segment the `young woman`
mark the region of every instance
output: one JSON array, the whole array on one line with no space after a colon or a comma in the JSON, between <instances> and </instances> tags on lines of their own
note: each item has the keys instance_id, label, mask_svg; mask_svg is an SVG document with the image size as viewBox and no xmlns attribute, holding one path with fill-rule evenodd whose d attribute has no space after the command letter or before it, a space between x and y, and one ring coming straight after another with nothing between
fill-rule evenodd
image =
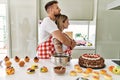
<instances>
[{"instance_id":1,"label":"young woman","mask_svg":"<svg viewBox=\"0 0 120 80\"><path fill-rule=\"evenodd\" d=\"M69 20L67 16L62 14L61 14L56 17L56 21L55 22L58 28L62 33L68 40L69 41L74 41L75 43L75 41L71 39L68 35L63 32L63 30L68 28L69 24ZM71 51L72 49L68 46L66 46L61 42L57 39L53 37L53 43L55 48L55 52L61 54L67 54L71 55Z\"/></svg>"}]
</instances>

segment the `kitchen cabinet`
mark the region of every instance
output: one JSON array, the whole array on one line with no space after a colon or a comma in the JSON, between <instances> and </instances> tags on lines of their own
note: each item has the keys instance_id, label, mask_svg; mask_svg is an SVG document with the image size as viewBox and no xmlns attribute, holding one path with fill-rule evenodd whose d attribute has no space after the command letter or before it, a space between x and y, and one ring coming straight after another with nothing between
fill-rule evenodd
<instances>
[{"instance_id":1,"label":"kitchen cabinet","mask_svg":"<svg viewBox=\"0 0 120 80\"><path fill-rule=\"evenodd\" d=\"M120 0L115 0L107 5L107 9L112 10L120 10Z\"/></svg>"},{"instance_id":2,"label":"kitchen cabinet","mask_svg":"<svg viewBox=\"0 0 120 80\"><path fill-rule=\"evenodd\" d=\"M94 0L58 0L59 4L59 6L61 9L61 13L62 13L68 16L70 20L93 20L94 6ZM51 0L40 0L40 4L39 9L40 7L40 16L39 14L40 18L41 19L42 19L46 16L46 12L44 8L45 4L49 1Z\"/></svg>"}]
</instances>

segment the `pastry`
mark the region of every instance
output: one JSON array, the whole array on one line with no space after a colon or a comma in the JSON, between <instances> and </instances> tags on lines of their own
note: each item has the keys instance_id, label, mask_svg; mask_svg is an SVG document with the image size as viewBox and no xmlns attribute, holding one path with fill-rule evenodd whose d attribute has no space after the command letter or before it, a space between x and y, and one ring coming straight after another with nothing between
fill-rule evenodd
<instances>
[{"instance_id":1,"label":"pastry","mask_svg":"<svg viewBox=\"0 0 120 80\"><path fill-rule=\"evenodd\" d=\"M104 75L108 72L106 70L100 70L100 74Z\"/></svg>"},{"instance_id":2,"label":"pastry","mask_svg":"<svg viewBox=\"0 0 120 80\"><path fill-rule=\"evenodd\" d=\"M75 71L79 73L83 72L82 68L81 67L77 67L76 66Z\"/></svg>"},{"instance_id":3,"label":"pastry","mask_svg":"<svg viewBox=\"0 0 120 80\"><path fill-rule=\"evenodd\" d=\"M71 71L70 72L70 76L77 76L77 72L73 70Z\"/></svg>"},{"instance_id":4,"label":"pastry","mask_svg":"<svg viewBox=\"0 0 120 80\"><path fill-rule=\"evenodd\" d=\"M32 74L35 73L35 69L29 68L28 67L27 72L28 74Z\"/></svg>"},{"instance_id":5,"label":"pastry","mask_svg":"<svg viewBox=\"0 0 120 80\"><path fill-rule=\"evenodd\" d=\"M34 61L36 64L39 60L38 57L34 57Z\"/></svg>"},{"instance_id":6,"label":"pastry","mask_svg":"<svg viewBox=\"0 0 120 80\"><path fill-rule=\"evenodd\" d=\"M116 66L110 66L109 65L108 70L112 72L114 67Z\"/></svg>"},{"instance_id":7,"label":"pastry","mask_svg":"<svg viewBox=\"0 0 120 80\"><path fill-rule=\"evenodd\" d=\"M99 72L95 71L91 73L93 74L91 75L99 77Z\"/></svg>"},{"instance_id":8,"label":"pastry","mask_svg":"<svg viewBox=\"0 0 120 80\"><path fill-rule=\"evenodd\" d=\"M6 67L10 67L12 63L10 61L6 61L5 63Z\"/></svg>"},{"instance_id":9,"label":"pastry","mask_svg":"<svg viewBox=\"0 0 120 80\"><path fill-rule=\"evenodd\" d=\"M104 76L105 80L112 80L112 76L108 74L105 74Z\"/></svg>"},{"instance_id":10,"label":"pastry","mask_svg":"<svg viewBox=\"0 0 120 80\"><path fill-rule=\"evenodd\" d=\"M40 72L44 72L42 73L48 72L48 71L47 67L44 66L40 68Z\"/></svg>"},{"instance_id":11,"label":"pastry","mask_svg":"<svg viewBox=\"0 0 120 80\"><path fill-rule=\"evenodd\" d=\"M5 63L7 61L9 61L9 57L7 55L4 59Z\"/></svg>"},{"instance_id":12,"label":"pastry","mask_svg":"<svg viewBox=\"0 0 120 80\"><path fill-rule=\"evenodd\" d=\"M83 72L82 75L84 77L89 77L89 73L85 72Z\"/></svg>"},{"instance_id":13,"label":"pastry","mask_svg":"<svg viewBox=\"0 0 120 80\"><path fill-rule=\"evenodd\" d=\"M38 69L38 65L35 64L30 67L33 69Z\"/></svg>"},{"instance_id":14,"label":"pastry","mask_svg":"<svg viewBox=\"0 0 120 80\"><path fill-rule=\"evenodd\" d=\"M88 68L84 71L87 73L92 73L93 69L92 71L92 68Z\"/></svg>"},{"instance_id":15,"label":"pastry","mask_svg":"<svg viewBox=\"0 0 120 80\"><path fill-rule=\"evenodd\" d=\"M30 59L27 55L24 60L25 62L29 62Z\"/></svg>"},{"instance_id":16,"label":"pastry","mask_svg":"<svg viewBox=\"0 0 120 80\"><path fill-rule=\"evenodd\" d=\"M80 68L80 67L77 63L75 66L74 64L74 69Z\"/></svg>"},{"instance_id":17,"label":"pastry","mask_svg":"<svg viewBox=\"0 0 120 80\"><path fill-rule=\"evenodd\" d=\"M25 63L24 61L20 61L19 64L20 67L23 67Z\"/></svg>"},{"instance_id":18,"label":"pastry","mask_svg":"<svg viewBox=\"0 0 120 80\"><path fill-rule=\"evenodd\" d=\"M93 75L92 80L100 80L99 77L95 76L94 77Z\"/></svg>"},{"instance_id":19,"label":"pastry","mask_svg":"<svg viewBox=\"0 0 120 80\"><path fill-rule=\"evenodd\" d=\"M19 60L21 59L17 56L15 56L14 60L17 62L21 61Z\"/></svg>"},{"instance_id":20,"label":"pastry","mask_svg":"<svg viewBox=\"0 0 120 80\"><path fill-rule=\"evenodd\" d=\"M12 67L10 66L6 68L6 73L7 75L11 75L15 73L15 69Z\"/></svg>"}]
</instances>

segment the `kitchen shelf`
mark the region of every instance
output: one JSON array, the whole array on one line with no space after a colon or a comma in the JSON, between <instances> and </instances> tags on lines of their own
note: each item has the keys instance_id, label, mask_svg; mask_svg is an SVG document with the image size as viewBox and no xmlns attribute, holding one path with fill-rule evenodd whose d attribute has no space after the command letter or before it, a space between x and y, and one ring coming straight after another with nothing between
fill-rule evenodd
<instances>
[{"instance_id":1,"label":"kitchen shelf","mask_svg":"<svg viewBox=\"0 0 120 80\"><path fill-rule=\"evenodd\" d=\"M112 2L107 5L107 9L110 10L120 10L120 0L116 0Z\"/></svg>"}]
</instances>

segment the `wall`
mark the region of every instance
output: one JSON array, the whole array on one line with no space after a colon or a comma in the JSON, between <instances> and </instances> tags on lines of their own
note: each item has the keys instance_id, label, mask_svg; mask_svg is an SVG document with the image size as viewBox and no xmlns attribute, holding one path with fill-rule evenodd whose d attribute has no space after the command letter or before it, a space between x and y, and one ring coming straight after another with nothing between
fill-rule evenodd
<instances>
[{"instance_id":1,"label":"wall","mask_svg":"<svg viewBox=\"0 0 120 80\"><path fill-rule=\"evenodd\" d=\"M37 3L36 1L38 0L10 0L9 3L9 10L10 8L9 12L10 20L9 18L10 23L11 39L10 41L11 45L11 49L12 49L10 53L11 55L12 53L12 57L16 56L16 55L20 57L23 57L27 55L31 57L34 57L36 53L37 35L36 37L37 33L37 10L36 12L37 8Z\"/></svg>"},{"instance_id":2,"label":"wall","mask_svg":"<svg viewBox=\"0 0 120 80\"><path fill-rule=\"evenodd\" d=\"M98 3L98 8L97 23L97 34L96 38L97 36L96 42L97 46L96 44L96 53L102 54L101 55L105 58L120 58L120 34L119 36L120 32L120 10L107 10L106 7L107 9L107 4L113 1L114 0L99 0Z\"/></svg>"}]
</instances>

